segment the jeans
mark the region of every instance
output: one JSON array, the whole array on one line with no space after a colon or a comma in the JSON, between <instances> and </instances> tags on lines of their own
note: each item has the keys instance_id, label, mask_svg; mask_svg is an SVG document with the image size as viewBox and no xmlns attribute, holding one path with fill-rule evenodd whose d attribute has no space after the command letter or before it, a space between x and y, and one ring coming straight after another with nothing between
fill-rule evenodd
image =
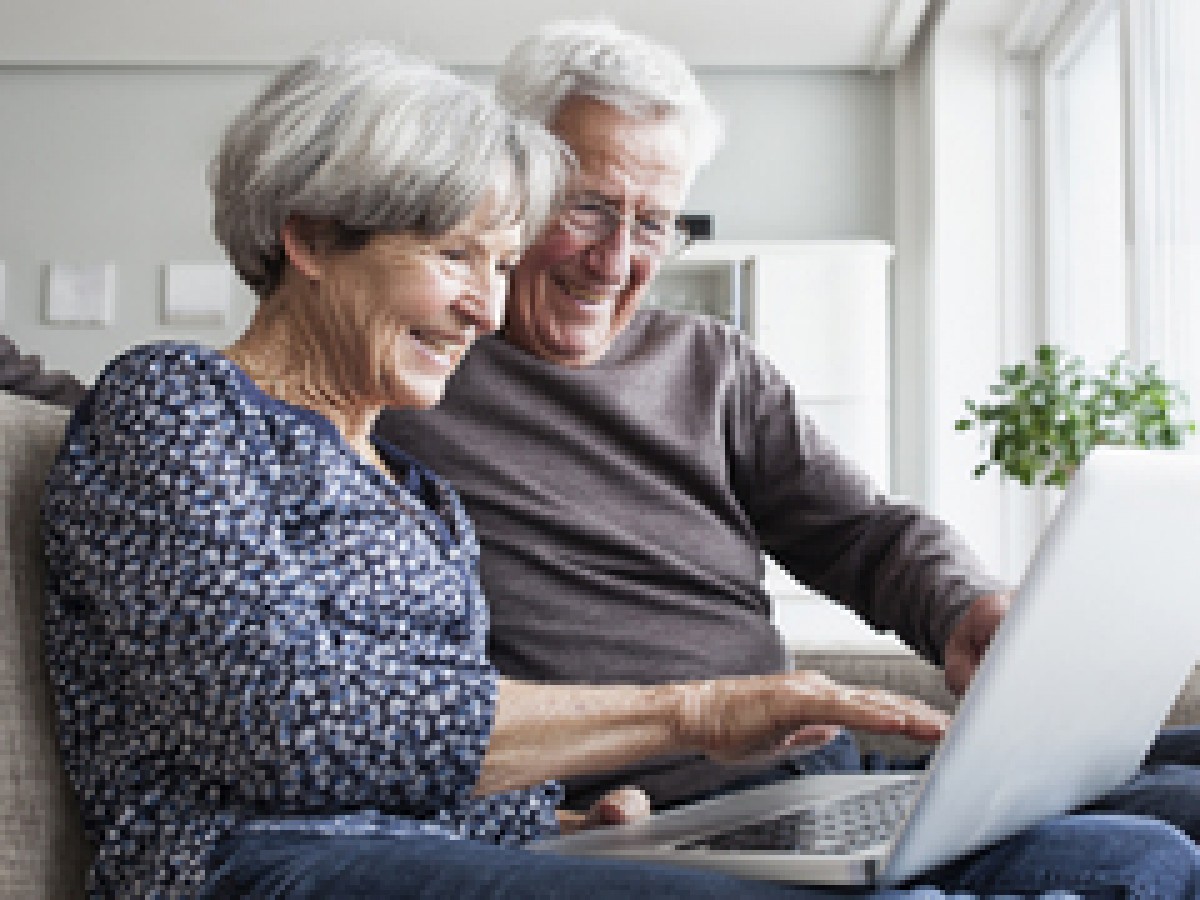
<instances>
[{"instance_id":1,"label":"jeans","mask_svg":"<svg viewBox=\"0 0 1200 900\"><path fill-rule=\"evenodd\" d=\"M880 891L823 889L745 881L727 875L657 864L554 856L472 842L431 837L325 836L297 833L246 832L230 836L217 849L203 898L273 898L296 900L323 898L505 898L537 900L541 898L725 898L809 900L855 896L917 900L950 897L1003 897L1200 898L1200 858L1195 841L1200 824L1200 729L1166 733L1151 751L1142 774L1083 812L1051 818L1016 836L920 876L912 885ZM877 758L859 759L853 740L846 735L795 765L787 764L737 787L765 783L802 772L852 771L867 768L919 768L924 761L890 761Z\"/></svg>"},{"instance_id":2,"label":"jeans","mask_svg":"<svg viewBox=\"0 0 1200 900\"><path fill-rule=\"evenodd\" d=\"M1088 811L1113 812L1149 816L1169 822L1187 834L1195 842L1200 843L1200 728L1184 728L1164 731L1150 750L1139 773L1127 783L1088 807Z\"/></svg>"},{"instance_id":3,"label":"jeans","mask_svg":"<svg viewBox=\"0 0 1200 900\"><path fill-rule=\"evenodd\" d=\"M216 870L201 896L204 900L259 898L279 900L326 900L330 898L452 900L565 900L572 897L590 900L743 898L747 900L831 900L853 896L914 900L955 897L1152 898L1156 900L1196 896L1192 881L1194 846L1170 826L1148 819L1095 814L1053 819L980 855L938 870L912 887L871 892L811 888L742 880L723 874L666 865L531 853L525 850L436 837L328 836L290 832L242 832L219 844L213 860Z\"/></svg>"}]
</instances>

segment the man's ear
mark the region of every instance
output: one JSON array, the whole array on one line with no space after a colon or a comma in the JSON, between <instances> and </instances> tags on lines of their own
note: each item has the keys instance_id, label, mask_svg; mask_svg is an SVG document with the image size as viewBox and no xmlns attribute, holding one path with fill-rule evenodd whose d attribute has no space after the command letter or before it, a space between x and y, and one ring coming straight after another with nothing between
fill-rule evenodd
<instances>
[{"instance_id":1,"label":"man's ear","mask_svg":"<svg viewBox=\"0 0 1200 900\"><path fill-rule=\"evenodd\" d=\"M291 214L285 221L281 233L281 240L286 259L305 279L312 283L322 281L324 258L318 248L319 244L315 226L311 220Z\"/></svg>"}]
</instances>

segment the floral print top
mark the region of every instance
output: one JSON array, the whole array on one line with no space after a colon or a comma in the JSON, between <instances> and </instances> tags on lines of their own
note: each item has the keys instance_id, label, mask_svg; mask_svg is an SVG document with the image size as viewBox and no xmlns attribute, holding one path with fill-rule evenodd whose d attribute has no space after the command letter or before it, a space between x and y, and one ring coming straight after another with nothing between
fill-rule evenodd
<instances>
[{"instance_id":1,"label":"floral print top","mask_svg":"<svg viewBox=\"0 0 1200 900\"><path fill-rule=\"evenodd\" d=\"M554 783L483 798L472 796L492 724L497 675L485 656L487 613L477 574L478 544L458 497L429 469L384 443L377 446L395 476L390 479L355 453L325 417L268 397L224 355L194 344L160 343L134 349L110 364L74 415L47 484L42 511L47 563L45 637L67 769L81 801L88 834L99 850L88 887L92 897L187 897L204 884L208 854L221 838L239 829L290 829L336 834L430 834L511 844L552 832L560 788Z\"/></svg>"}]
</instances>

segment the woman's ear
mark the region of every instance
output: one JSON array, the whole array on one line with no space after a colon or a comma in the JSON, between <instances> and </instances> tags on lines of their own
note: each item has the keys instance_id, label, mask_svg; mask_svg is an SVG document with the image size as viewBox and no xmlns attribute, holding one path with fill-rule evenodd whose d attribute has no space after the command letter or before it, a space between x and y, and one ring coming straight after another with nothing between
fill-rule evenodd
<instances>
[{"instance_id":1,"label":"woman's ear","mask_svg":"<svg viewBox=\"0 0 1200 900\"><path fill-rule=\"evenodd\" d=\"M287 216L282 229L281 237L285 258L308 282L315 283L322 281L324 258L318 247L319 242L314 224L311 220L295 215Z\"/></svg>"}]
</instances>

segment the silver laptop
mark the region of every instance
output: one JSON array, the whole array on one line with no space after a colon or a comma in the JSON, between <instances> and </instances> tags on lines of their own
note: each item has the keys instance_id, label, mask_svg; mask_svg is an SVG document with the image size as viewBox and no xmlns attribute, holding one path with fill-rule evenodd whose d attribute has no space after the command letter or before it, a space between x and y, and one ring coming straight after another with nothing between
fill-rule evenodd
<instances>
[{"instance_id":1,"label":"silver laptop","mask_svg":"<svg viewBox=\"0 0 1200 900\"><path fill-rule=\"evenodd\" d=\"M832 774L799 778L657 814L631 825L594 830L532 844L535 850L676 863L721 870L751 878L826 885L895 884L1101 796L1134 774L1200 654L1200 594L1194 577L1200 528L1200 456L1180 452L1097 448L1076 475L1029 568L1014 601L930 766L922 773Z\"/></svg>"}]
</instances>

